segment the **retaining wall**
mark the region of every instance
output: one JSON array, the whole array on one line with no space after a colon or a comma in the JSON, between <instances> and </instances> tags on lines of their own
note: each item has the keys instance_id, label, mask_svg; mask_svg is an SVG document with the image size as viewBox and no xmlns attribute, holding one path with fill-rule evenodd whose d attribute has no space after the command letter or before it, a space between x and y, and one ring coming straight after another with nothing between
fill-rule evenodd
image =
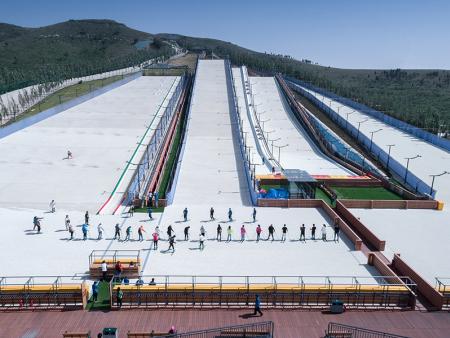
<instances>
[{"instance_id":1,"label":"retaining wall","mask_svg":"<svg viewBox=\"0 0 450 338\"><path fill-rule=\"evenodd\" d=\"M442 294L441 294L431 285L413 269L401 258L399 254L395 254L391 264L392 267L402 275L409 276L417 285L417 290L435 307L440 310L443 306L444 298Z\"/></svg>"}]
</instances>

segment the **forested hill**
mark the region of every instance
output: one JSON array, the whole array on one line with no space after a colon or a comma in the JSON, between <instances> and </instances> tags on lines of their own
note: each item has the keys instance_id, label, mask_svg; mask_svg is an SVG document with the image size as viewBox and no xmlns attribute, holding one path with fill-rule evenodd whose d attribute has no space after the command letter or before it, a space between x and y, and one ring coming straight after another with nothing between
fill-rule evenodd
<instances>
[{"instance_id":1,"label":"forested hill","mask_svg":"<svg viewBox=\"0 0 450 338\"><path fill-rule=\"evenodd\" d=\"M37 28L26 28L0 23L0 93L6 92L33 84L86 75L130 66L160 55L167 55L173 52L168 45L162 43L151 34L129 28L123 24L110 20L72 20L53 25Z\"/></svg>"},{"instance_id":2,"label":"forested hill","mask_svg":"<svg viewBox=\"0 0 450 338\"><path fill-rule=\"evenodd\" d=\"M206 50L222 57L229 57L233 63L239 65L244 64L254 70L264 73L280 72L287 75L295 77L349 98L353 99L385 113L434 133L449 131L450 123L450 70L405 70L401 69L381 70L340 69L312 64L307 61L299 61L287 56L254 52L231 43L213 39L194 38L180 35L168 34L161 34L160 37L167 38L177 41L180 46L193 50Z\"/></svg>"},{"instance_id":3,"label":"forested hill","mask_svg":"<svg viewBox=\"0 0 450 338\"><path fill-rule=\"evenodd\" d=\"M87 75L130 66L157 56L169 56L174 52L165 41L176 41L180 46L193 51L212 53L220 57L229 57L235 65L246 64L249 68L261 73L271 74L279 72L310 82L315 85L353 99L405 121L435 133L439 131L448 131L450 123L450 70L358 70L333 68L312 64L307 61L300 61L284 55L275 55L257 52L220 40L189 37L176 34L151 34L135 30L111 20L71 20L66 22L39 28L26 28L0 23L0 93L24 87L33 84Z\"/></svg>"}]
</instances>

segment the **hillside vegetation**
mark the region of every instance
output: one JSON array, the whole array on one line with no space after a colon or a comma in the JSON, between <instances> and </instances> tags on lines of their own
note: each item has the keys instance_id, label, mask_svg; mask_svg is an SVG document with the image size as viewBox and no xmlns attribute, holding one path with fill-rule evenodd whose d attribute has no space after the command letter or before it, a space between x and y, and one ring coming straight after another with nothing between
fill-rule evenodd
<instances>
[{"instance_id":1,"label":"hillside vegetation","mask_svg":"<svg viewBox=\"0 0 450 338\"><path fill-rule=\"evenodd\" d=\"M124 25L110 20L71 20L63 23L37 28L27 28L6 24L0 24L0 93L3 93L35 84L88 75L132 66L154 57L171 55L174 51L159 39L150 34L131 29Z\"/></svg>"},{"instance_id":2,"label":"hillside vegetation","mask_svg":"<svg viewBox=\"0 0 450 338\"><path fill-rule=\"evenodd\" d=\"M279 72L292 76L358 101L397 118L435 133L448 131L450 123L450 70L363 70L341 69L320 66L296 60L286 56L260 53L220 40L189 37L176 34L159 34L155 35L131 29L124 25L110 20L72 20L40 28L26 28L0 23L0 93L2 93L34 84L88 75L135 65L154 57L167 57L175 52L166 42L176 41L179 46L191 50L230 58L234 65L246 65L252 70L261 74L271 74Z\"/></svg>"},{"instance_id":3,"label":"hillside vegetation","mask_svg":"<svg viewBox=\"0 0 450 338\"><path fill-rule=\"evenodd\" d=\"M341 69L316 65L299 61L285 56L254 52L231 43L212 39L195 38L178 35L163 35L159 37L168 38L177 41L180 46L192 50L206 50L210 53L223 57L229 57L235 65L246 65L257 72L271 74L279 72L308 82L359 102L409 123L435 133L448 131L450 123L450 70L404 70L400 69L388 70L369 70Z\"/></svg>"}]
</instances>

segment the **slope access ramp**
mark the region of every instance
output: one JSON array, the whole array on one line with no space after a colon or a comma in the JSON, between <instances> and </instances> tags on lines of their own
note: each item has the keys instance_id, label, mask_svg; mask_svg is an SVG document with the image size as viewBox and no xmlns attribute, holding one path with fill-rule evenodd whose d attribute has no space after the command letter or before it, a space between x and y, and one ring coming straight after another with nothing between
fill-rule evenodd
<instances>
[{"instance_id":1,"label":"slope access ramp","mask_svg":"<svg viewBox=\"0 0 450 338\"><path fill-rule=\"evenodd\" d=\"M235 205L250 205L249 190L244 171L243 161L240 152L235 115L231 84L231 79L224 60L199 60L196 75L186 129L186 136L183 144L180 168L173 186L174 191L173 204L183 206L209 204L230 206Z\"/></svg>"},{"instance_id":2,"label":"slope access ramp","mask_svg":"<svg viewBox=\"0 0 450 338\"><path fill-rule=\"evenodd\" d=\"M355 174L326 156L320 151L300 124L296 119L274 77L250 77L250 82L253 93L255 109L262 129L262 133L270 147L270 151L275 159L285 169L299 169L307 171L311 175L354 176Z\"/></svg>"}]
</instances>

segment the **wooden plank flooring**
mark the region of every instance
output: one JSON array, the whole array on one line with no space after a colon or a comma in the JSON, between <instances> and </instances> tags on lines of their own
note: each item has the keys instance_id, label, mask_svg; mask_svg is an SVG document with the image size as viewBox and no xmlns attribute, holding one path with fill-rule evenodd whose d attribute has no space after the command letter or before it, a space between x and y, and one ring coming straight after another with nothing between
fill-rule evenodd
<instances>
[{"instance_id":1,"label":"wooden plank flooring","mask_svg":"<svg viewBox=\"0 0 450 338\"><path fill-rule=\"evenodd\" d=\"M175 325L179 332L185 332L199 329L271 320L275 323L275 337L280 338L308 338L323 337L327 324L331 321L418 338L450 338L450 312L388 311L350 311L340 315L323 314L318 311L294 311L266 310L263 317L253 317L246 319L239 317L252 311L245 310L160 310L156 311L134 310L120 310L122 311L102 312L70 311L64 312L53 311L43 312L0 313L0 337L21 337L25 338L46 337L61 337L65 330L74 331L91 330L93 337L105 327L119 327L120 337L126 337L127 330L138 331L168 331L171 325Z\"/></svg>"}]
</instances>

